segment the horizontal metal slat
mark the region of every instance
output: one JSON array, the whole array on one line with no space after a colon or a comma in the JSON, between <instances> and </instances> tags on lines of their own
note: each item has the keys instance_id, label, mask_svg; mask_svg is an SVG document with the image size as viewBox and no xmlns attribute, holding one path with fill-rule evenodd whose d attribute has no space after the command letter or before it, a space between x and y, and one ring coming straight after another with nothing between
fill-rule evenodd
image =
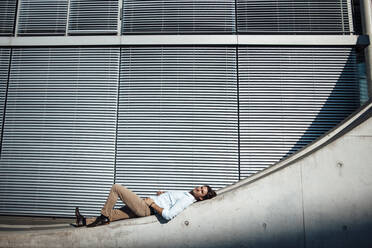
<instances>
[{"instance_id":1,"label":"horizontal metal slat","mask_svg":"<svg viewBox=\"0 0 372 248\"><path fill-rule=\"evenodd\" d=\"M20 0L20 7L18 25L18 35L65 35L67 12L68 0Z\"/></svg>"},{"instance_id":2,"label":"horizontal metal slat","mask_svg":"<svg viewBox=\"0 0 372 248\"><path fill-rule=\"evenodd\" d=\"M5 101L6 92L8 81L8 74L10 58L10 49L8 48L0 48L0 132L2 135L3 117L4 113Z\"/></svg>"},{"instance_id":3,"label":"horizontal metal slat","mask_svg":"<svg viewBox=\"0 0 372 248\"><path fill-rule=\"evenodd\" d=\"M14 25L15 21L16 4L16 0L1 0L0 3L0 36L12 36L13 34Z\"/></svg>"},{"instance_id":4,"label":"horizontal metal slat","mask_svg":"<svg viewBox=\"0 0 372 248\"><path fill-rule=\"evenodd\" d=\"M117 34L118 12L118 0L92 0L88 1L80 0L71 0L70 4L69 27L69 34Z\"/></svg>"},{"instance_id":5,"label":"horizontal metal slat","mask_svg":"<svg viewBox=\"0 0 372 248\"><path fill-rule=\"evenodd\" d=\"M277 1L263 0L259 1L237 0L237 18L238 32L251 33L337 33L348 34L353 32L352 26L351 9L349 9L350 3L348 0L335 1L331 0L317 1L310 0L306 1Z\"/></svg>"},{"instance_id":6,"label":"horizontal metal slat","mask_svg":"<svg viewBox=\"0 0 372 248\"><path fill-rule=\"evenodd\" d=\"M214 1L202 0L168 0L164 1L154 0L145 1L131 0L124 0L123 5L123 15L122 32L124 33L212 33L232 33L235 29L235 21L234 17L235 7L235 2L231 0L218 0Z\"/></svg>"}]
</instances>

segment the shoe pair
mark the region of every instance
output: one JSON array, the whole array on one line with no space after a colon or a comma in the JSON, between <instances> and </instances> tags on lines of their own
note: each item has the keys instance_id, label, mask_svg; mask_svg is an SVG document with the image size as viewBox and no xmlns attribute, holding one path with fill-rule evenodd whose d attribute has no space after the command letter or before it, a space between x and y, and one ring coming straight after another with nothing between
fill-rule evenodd
<instances>
[{"instance_id":1,"label":"shoe pair","mask_svg":"<svg viewBox=\"0 0 372 248\"><path fill-rule=\"evenodd\" d=\"M105 225L110 223L109 219L105 216L101 214L100 216L96 218L96 220L92 223L86 226L89 228L90 227L94 227L102 225Z\"/></svg>"},{"instance_id":2,"label":"shoe pair","mask_svg":"<svg viewBox=\"0 0 372 248\"><path fill-rule=\"evenodd\" d=\"M105 216L101 214L101 216L97 217L95 221L92 223L88 225L86 225L86 218L82 215L80 214L79 209L77 206L75 210L76 222L76 226L79 227L85 226L90 227L95 227L101 225L109 224L110 223L109 219Z\"/></svg>"}]
</instances>

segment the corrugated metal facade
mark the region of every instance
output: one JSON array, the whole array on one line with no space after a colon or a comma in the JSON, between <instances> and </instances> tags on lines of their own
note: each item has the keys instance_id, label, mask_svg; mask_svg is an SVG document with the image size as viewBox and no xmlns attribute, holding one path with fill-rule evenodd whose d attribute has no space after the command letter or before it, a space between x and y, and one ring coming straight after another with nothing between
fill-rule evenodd
<instances>
[{"instance_id":1,"label":"corrugated metal facade","mask_svg":"<svg viewBox=\"0 0 372 248\"><path fill-rule=\"evenodd\" d=\"M18 26L18 35L65 35L67 12L68 0L20 0L20 8Z\"/></svg>"},{"instance_id":2,"label":"corrugated metal facade","mask_svg":"<svg viewBox=\"0 0 372 248\"><path fill-rule=\"evenodd\" d=\"M89 0L91 1L83 0L70 0L69 30L70 34L117 34L118 14L118 0Z\"/></svg>"},{"instance_id":3,"label":"corrugated metal facade","mask_svg":"<svg viewBox=\"0 0 372 248\"><path fill-rule=\"evenodd\" d=\"M206 184L219 188L237 181L239 173L238 168L238 130L236 68L236 55L235 48L227 47L166 47L136 48L123 48L120 81L120 99L119 112L116 181L136 190L143 195L154 193L159 189L189 189L197 185Z\"/></svg>"},{"instance_id":4,"label":"corrugated metal facade","mask_svg":"<svg viewBox=\"0 0 372 248\"><path fill-rule=\"evenodd\" d=\"M114 172L117 100L119 53L119 48L27 48L23 49L13 49L11 72L9 84L2 150L0 165L0 214L25 214L64 215L71 212L75 206L80 205L86 213L97 214L114 180Z\"/></svg>"},{"instance_id":5,"label":"corrugated metal facade","mask_svg":"<svg viewBox=\"0 0 372 248\"><path fill-rule=\"evenodd\" d=\"M231 0L160 0L150 0L146 1L130 0L124 0L123 5L123 15L122 32L125 33L231 33L235 31L235 1Z\"/></svg>"},{"instance_id":6,"label":"corrugated metal facade","mask_svg":"<svg viewBox=\"0 0 372 248\"><path fill-rule=\"evenodd\" d=\"M273 1L265 0L257 1L239 0L235 1L231 0L205 0L201 1L191 0L176 1L172 0L161 1L155 0L142 1L134 0L123 0L122 21L122 33L127 34L170 33L174 34L199 33L298 33L345 34L353 33L353 26L351 4L351 0L331 0L317 1L313 0L299 1ZM61 35L65 34L67 13L69 4L69 34L116 34L118 30L119 4L118 0L20 0L20 12L18 34L23 35L43 35L50 34ZM16 0L5 0L0 2L0 35L12 35L16 3Z\"/></svg>"},{"instance_id":7,"label":"corrugated metal facade","mask_svg":"<svg viewBox=\"0 0 372 248\"><path fill-rule=\"evenodd\" d=\"M0 36L9 36L13 35L13 32L15 20L16 4L17 0L1 0L0 3Z\"/></svg>"}]
</instances>

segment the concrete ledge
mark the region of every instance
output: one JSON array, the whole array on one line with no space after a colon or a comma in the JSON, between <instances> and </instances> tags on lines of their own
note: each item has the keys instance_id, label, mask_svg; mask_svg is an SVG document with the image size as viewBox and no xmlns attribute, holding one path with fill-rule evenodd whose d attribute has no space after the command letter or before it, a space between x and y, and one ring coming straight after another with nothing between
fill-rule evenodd
<instances>
[{"instance_id":1,"label":"concrete ledge","mask_svg":"<svg viewBox=\"0 0 372 248\"><path fill-rule=\"evenodd\" d=\"M103 36L38 36L29 37L25 36L13 37L0 37L0 47L31 47L35 46L40 47L71 46L103 46L156 45L255 45L264 46L268 45L272 46L289 45L287 46L303 45L307 46L311 45L332 46L365 46L369 45L369 37L366 35L127 35L125 36L109 35Z\"/></svg>"}]
</instances>

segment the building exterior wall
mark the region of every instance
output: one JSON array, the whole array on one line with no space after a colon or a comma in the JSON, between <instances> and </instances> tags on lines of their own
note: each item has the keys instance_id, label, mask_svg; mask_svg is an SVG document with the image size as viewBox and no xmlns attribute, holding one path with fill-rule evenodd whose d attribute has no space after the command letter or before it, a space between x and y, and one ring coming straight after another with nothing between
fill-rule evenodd
<instances>
[{"instance_id":1,"label":"building exterior wall","mask_svg":"<svg viewBox=\"0 0 372 248\"><path fill-rule=\"evenodd\" d=\"M98 213L112 183L124 184L143 197L160 190L179 189L185 190L200 184L208 184L218 189L261 171L300 149L329 130L358 108L360 103L359 80L356 45L345 44L315 44L303 46L290 42L291 38L300 35L330 37L337 34L339 38L354 36L351 1L310 1L306 4L284 1L279 5L271 6L272 1L189 1L95 1L65 0L51 1L23 0L0 2L1 40L30 38L16 46L1 46L2 120L0 174L0 214L71 216L75 205L91 215ZM165 45L167 37L178 35L195 38L194 34L213 35L218 39L230 35L268 35L286 35L290 45L274 44L266 46L237 44L209 44L197 45L185 39L182 45ZM96 44L92 46L84 41L98 36L107 37L130 37L136 35L157 35L158 40L149 45ZM58 36L77 38L80 44L62 43L37 46L33 43L43 36L54 39Z\"/></svg>"}]
</instances>

